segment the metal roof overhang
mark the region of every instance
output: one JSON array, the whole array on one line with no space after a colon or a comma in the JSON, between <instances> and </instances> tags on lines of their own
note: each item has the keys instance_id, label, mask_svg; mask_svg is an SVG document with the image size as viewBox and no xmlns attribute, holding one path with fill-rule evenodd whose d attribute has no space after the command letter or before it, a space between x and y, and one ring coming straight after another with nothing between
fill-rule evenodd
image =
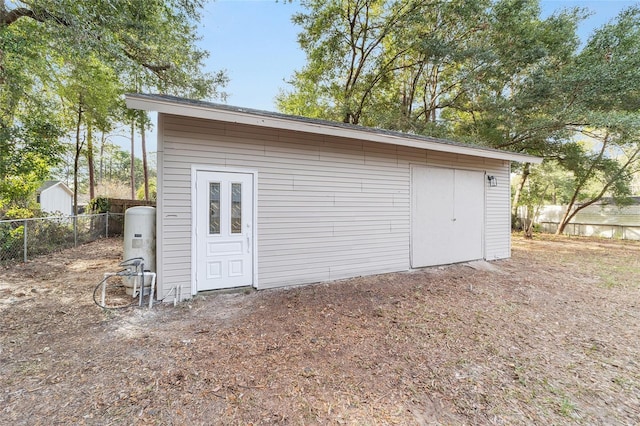
<instances>
[{"instance_id":1,"label":"metal roof overhang","mask_svg":"<svg viewBox=\"0 0 640 426\"><path fill-rule=\"evenodd\" d=\"M534 156L463 144L432 138L394 132L382 131L377 129L343 125L326 121L305 119L298 117L228 106L161 95L133 94L126 94L126 104L128 108L150 111L167 114L220 121L231 123L294 131L395 145L486 158L538 164L542 162L542 158Z\"/></svg>"}]
</instances>

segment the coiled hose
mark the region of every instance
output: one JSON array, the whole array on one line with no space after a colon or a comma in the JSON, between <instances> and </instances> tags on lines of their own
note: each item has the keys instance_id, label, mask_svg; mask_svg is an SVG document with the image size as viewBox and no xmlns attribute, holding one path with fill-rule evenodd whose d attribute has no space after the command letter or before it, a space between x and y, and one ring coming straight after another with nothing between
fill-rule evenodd
<instances>
[{"instance_id":1,"label":"coiled hose","mask_svg":"<svg viewBox=\"0 0 640 426\"><path fill-rule=\"evenodd\" d=\"M106 282L110 277L137 276L139 268L142 272L141 276L140 297L139 305L141 305L142 298L144 291L144 259L141 257L127 259L119 263L119 266L127 266L129 267L134 266L136 270L133 274L131 268L126 268L119 271L114 274L107 275L95 286L93 293L93 300L96 305L103 309L110 310L116 310L129 308L135 306L135 302L127 305L111 307L109 306L103 305L98 301L97 296L98 289L105 285L106 287ZM117 286L113 286L113 288L124 288L124 285L119 285Z\"/></svg>"}]
</instances>

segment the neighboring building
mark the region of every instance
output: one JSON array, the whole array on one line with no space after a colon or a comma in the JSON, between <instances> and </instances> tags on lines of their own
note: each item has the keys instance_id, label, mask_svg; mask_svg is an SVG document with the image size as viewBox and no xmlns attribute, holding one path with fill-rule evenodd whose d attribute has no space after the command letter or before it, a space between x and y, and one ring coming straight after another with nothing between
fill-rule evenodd
<instances>
[{"instance_id":1,"label":"neighboring building","mask_svg":"<svg viewBox=\"0 0 640 426\"><path fill-rule=\"evenodd\" d=\"M127 107L158 112L158 175L157 230L158 298L176 291L186 298L200 291L249 285L260 289L317 282L481 259L501 259L510 257L510 161L540 162L541 158L419 136L159 95L127 95Z\"/></svg>"},{"instance_id":2,"label":"neighboring building","mask_svg":"<svg viewBox=\"0 0 640 426\"><path fill-rule=\"evenodd\" d=\"M59 181L45 181L38 189L36 195L37 196L36 201L39 205L41 210L45 212L54 214L71 215L73 214L73 193L67 185Z\"/></svg>"},{"instance_id":3,"label":"neighboring building","mask_svg":"<svg viewBox=\"0 0 640 426\"><path fill-rule=\"evenodd\" d=\"M636 240L640 240L640 197L631 197L631 204L624 206L617 206L612 199L605 198L579 211L564 229L564 234L570 235L591 236ZM567 206L550 205L542 207L536 216L535 221L543 232L555 233Z\"/></svg>"}]
</instances>

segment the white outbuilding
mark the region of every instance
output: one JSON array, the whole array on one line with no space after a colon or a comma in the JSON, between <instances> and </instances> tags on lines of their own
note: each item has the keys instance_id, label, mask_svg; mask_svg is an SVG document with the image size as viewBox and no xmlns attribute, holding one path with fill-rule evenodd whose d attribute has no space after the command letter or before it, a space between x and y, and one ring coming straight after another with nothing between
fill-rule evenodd
<instances>
[{"instance_id":1,"label":"white outbuilding","mask_svg":"<svg viewBox=\"0 0 640 426\"><path fill-rule=\"evenodd\" d=\"M540 158L433 138L160 95L134 94L126 96L128 108L158 112L157 274L159 299L178 291L185 298L207 290L247 286L261 289L318 282L482 259L490 260L510 258L510 166L512 161L539 163Z\"/></svg>"},{"instance_id":2,"label":"white outbuilding","mask_svg":"<svg viewBox=\"0 0 640 426\"><path fill-rule=\"evenodd\" d=\"M43 183L36 192L36 201L43 212L54 214L61 214L67 216L73 214L73 192L65 183L58 181L50 180Z\"/></svg>"}]
</instances>

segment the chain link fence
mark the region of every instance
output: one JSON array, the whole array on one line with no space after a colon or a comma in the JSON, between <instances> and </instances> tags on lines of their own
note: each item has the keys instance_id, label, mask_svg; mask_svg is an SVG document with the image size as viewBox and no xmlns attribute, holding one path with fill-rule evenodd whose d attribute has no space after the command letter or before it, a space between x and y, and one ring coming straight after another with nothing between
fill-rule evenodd
<instances>
[{"instance_id":1,"label":"chain link fence","mask_svg":"<svg viewBox=\"0 0 640 426\"><path fill-rule=\"evenodd\" d=\"M0 263L26 261L35 256L49 253L77 246L104 237L122 235L124 220L124 214L104 213L73 216L65 216L11 220L0 220Z\"/></svg>"}]
</instances>

